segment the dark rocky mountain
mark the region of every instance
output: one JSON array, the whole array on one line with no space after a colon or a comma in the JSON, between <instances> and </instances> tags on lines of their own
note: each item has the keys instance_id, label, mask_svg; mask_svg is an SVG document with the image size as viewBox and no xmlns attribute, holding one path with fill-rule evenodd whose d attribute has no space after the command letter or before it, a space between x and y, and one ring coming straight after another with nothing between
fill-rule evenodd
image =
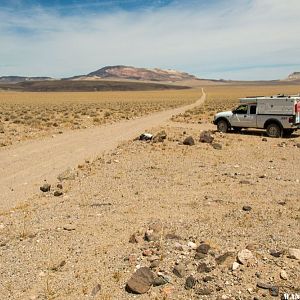
<instances>
[{"instance_id":1,"label":"dark rocky mountain","mask_svg":"<svg viewBox=\"0 0 300 300\"><path fill-rule=\"evenodd\" d=\"M295 72L291 73L288 77L287 80L300 80L300 72Z\"/></svg>"},{"instance_id":2,"label":"dark rocky mountain","mask_svg":"<svg viewBox=\"0 0 300 300\"><path fill-rule=\"evenodd\" d=\"M108 66L100 69L96 71L90 73L84 76L80 76L72 79L87 79L91 78L98 79L96 78L103 79L107 78L120 79L142 80L147 81L166 81L173 82L187 80L194 80L199 78L184 72L180 72L175 70L164 70L156 68L154 69L142 68L138 68L130 66L124 66L120 65L118 66Z\"/></svg>"}]
</instances>

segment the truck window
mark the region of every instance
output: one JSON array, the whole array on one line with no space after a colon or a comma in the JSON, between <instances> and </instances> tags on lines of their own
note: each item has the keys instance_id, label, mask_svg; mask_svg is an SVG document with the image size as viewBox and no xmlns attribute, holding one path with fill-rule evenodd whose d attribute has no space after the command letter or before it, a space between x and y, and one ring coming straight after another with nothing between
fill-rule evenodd
<instances>
[{"instance_id":1,"label":"truck window","mask_svg":"<svg viewBox=\"0 0 300 300\"><path fill-rule=\"evenodd\" d=\"M252 105L250 108L250 114L256 114L256 105Z\"/></svg>"},{"instance_id":2,"label":"truck window","mask_svg":"<svg viewBox=\"0 0 300 300\"><path fill-rule=\"evenodd\" d=\"M248 109L248 105L240 105L234 112L237 114L247 114Z\"/></svg>"}]
</instances>

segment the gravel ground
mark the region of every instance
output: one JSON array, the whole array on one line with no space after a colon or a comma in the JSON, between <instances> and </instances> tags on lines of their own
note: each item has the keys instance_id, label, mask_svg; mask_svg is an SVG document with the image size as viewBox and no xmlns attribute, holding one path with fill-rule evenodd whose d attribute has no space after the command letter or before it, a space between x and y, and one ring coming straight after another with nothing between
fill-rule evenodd
<instances>
[{"instance_id":1,"label":"gravel ground","mask_svg":"<svg viewBox=\"0 0 300 300\"><path fill-rule=\"evenodd\" d=\"M62 182L51 182L50 192L41 192L17 207L0 215L0 294L2 299L224 299L280 299L284 293L300 294L300 261L297 257L300 246L299 162L300 136L295 134L292 139L275 139L263 138L260 132L239 134L225 134L213 133L214 140L212 144L198 142L201 131L207 125L192 126L171 122L163 128L156 128L148 131L155 133L165 130L167 137L163 142L130 141L122 144L115 150L102 155L92 162L86 160L75 170L67 172ZM156 279L148 281L139 272L130 280L135 271L142 267L148 267L143 271ZM195 142L194 146L182 145L187 136L192 136ZM132 286L147 292L139 295L131 293ZM59 196L54 196L54 191L63 193Z\"/></svg>"}]
</instances>

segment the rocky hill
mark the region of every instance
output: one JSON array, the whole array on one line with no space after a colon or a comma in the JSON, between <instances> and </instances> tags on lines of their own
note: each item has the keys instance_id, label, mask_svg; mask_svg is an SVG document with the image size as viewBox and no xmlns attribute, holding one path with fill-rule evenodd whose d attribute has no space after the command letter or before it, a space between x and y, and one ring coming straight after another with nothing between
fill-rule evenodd
<instances>
[{"instance_id":1,"label":"rocky hill","mask_svg":"<svg viewBox=\"0 0 300 300\"><path fill-rule=\"evenodd\" d=\"M187 80L193 80L197 79L196 77L187 73L174 70L164 70L156 68L154 69L142 68L138 68L130 66L124 66L121 65L117 66L108 66L100 69L96 71L90 73L84 76L77 76L72 79L104 79L108 78L119 79L142 80L147 81L168 81L173 82Z\"/></svg>"}]
</instances>

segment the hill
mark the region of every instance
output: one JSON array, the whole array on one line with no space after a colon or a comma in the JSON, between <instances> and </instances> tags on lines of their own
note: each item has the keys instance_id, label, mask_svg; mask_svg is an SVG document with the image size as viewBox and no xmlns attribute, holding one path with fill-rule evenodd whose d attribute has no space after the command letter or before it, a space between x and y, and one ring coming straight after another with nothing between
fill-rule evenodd
<instances>
[{"instance_id":1,"label":"hill","mask_svg":"<svg viewBox=\"0 0 300 300\"><path fill-rule=\"evenodd\" d=\"M287 80L300 80L300 72L295 72L291 73L288 77Z\"/></svg>"},{"instance_id":2,"label":"hill","mask_svg":"<svg viewBox=\"0 0 300 300\"><path fill-rule=\"evenodd\" d=\"M1 77L0 78L0 83L17 83L27 81L37 81L52 80L52 78L50 77L34 77L16 76L3 76Z\"/></svg>"}]
</instances>

